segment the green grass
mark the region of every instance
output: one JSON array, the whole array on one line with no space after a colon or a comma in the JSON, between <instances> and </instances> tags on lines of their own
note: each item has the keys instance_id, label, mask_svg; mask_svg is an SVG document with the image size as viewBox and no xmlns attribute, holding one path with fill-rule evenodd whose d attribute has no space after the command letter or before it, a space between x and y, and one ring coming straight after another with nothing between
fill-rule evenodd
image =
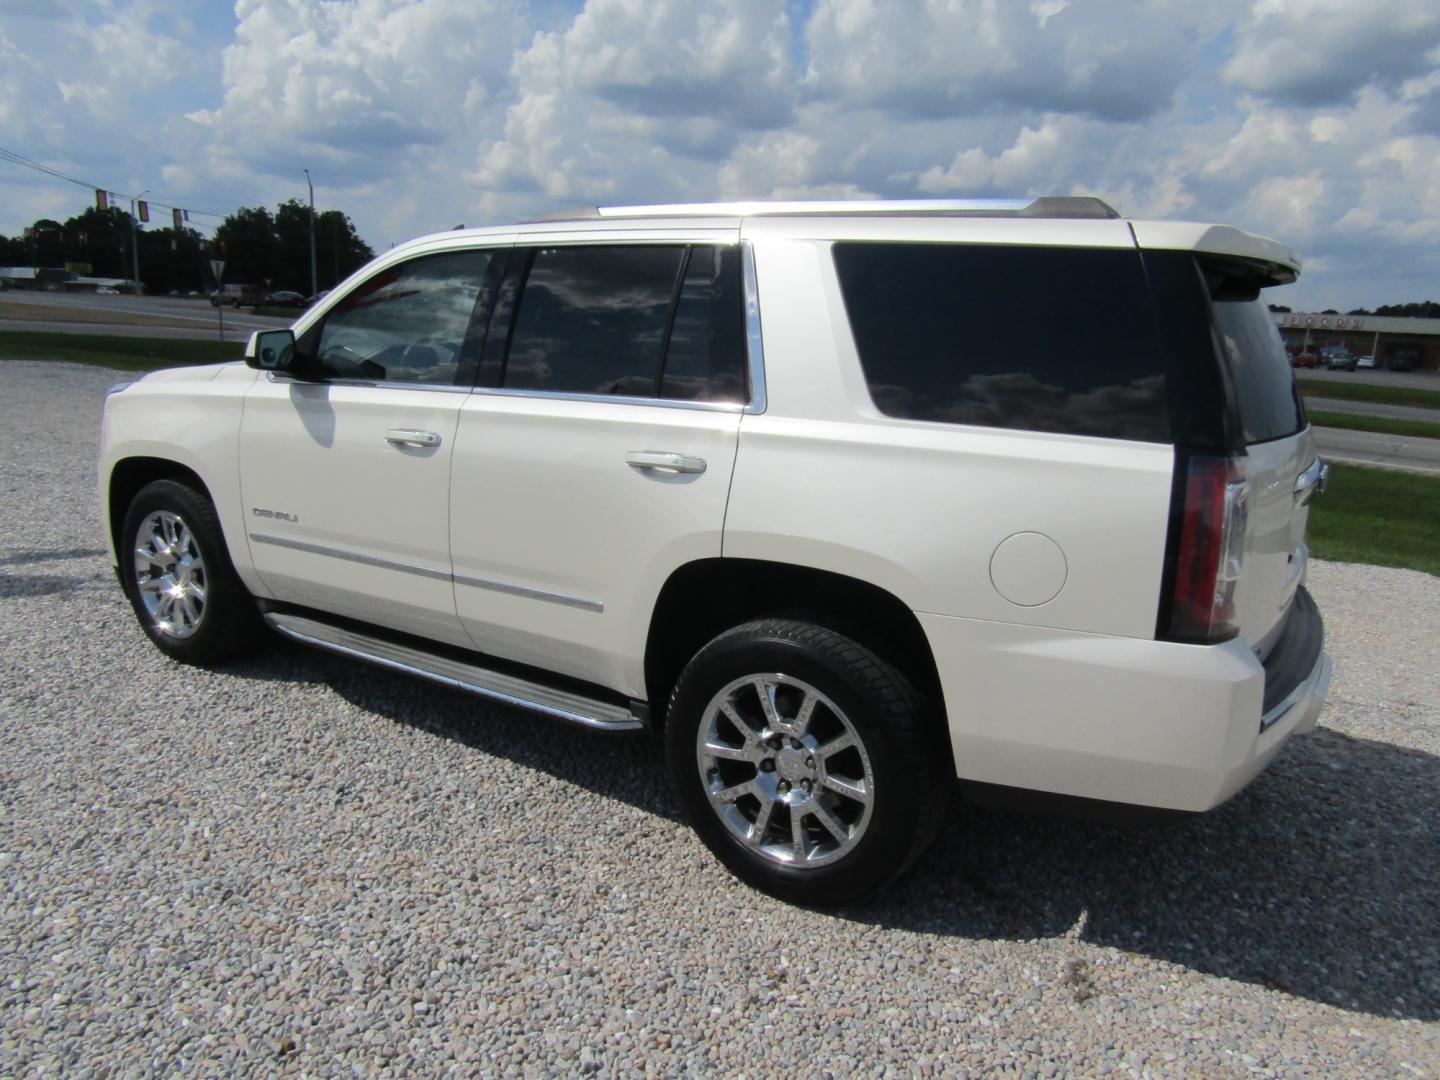
<instances>
[{"instance_id":1,"label":"green grass","mask_svg":"<svg viewBox=\"0 0 1440 1080\"><path fill-rule=\"evenodd\" d=\"M0 359L34 359L67 361L128 371L140 371L241 359L244 347L242 343L199 340L75 334L56 332L4 331L0 332Z\"/></svg>"},{"instance_id":2,"label":"green grass","mask_svg":"<svg viewBox=\"0 0 1440 1080\"><path fill-rule=\"evenodd\" d=\"M1440 577L1440 477L1333 463L1327 491L1312 500L1308 531L1311 553L1315 558L1417 569Z\"/></svg>"},{"instance_id":3,"label":"green grass","mask_svg":"<svg viewBox=\"0 0 1440 1080\"><path fill-rule=\"evenodd\" d=\"M1435 438L1440 438L1440 419L1435 422L1402 418L1381 417L1321 411L1306 409L1312 425L1389 434Z\"/></svg>"},{"instance_id":4,"label":"green grass","mask_svg":"<svg viewBox=\"0 0 1440 1080\"><path fill-rule=\"evenodd\" d=\"M1440 409L1440 390L1420 389L1362 383L1349 383L1296 377L1302 393L1307 396L1384 404L1405 405Z\"/></svg>"}]
</instances>

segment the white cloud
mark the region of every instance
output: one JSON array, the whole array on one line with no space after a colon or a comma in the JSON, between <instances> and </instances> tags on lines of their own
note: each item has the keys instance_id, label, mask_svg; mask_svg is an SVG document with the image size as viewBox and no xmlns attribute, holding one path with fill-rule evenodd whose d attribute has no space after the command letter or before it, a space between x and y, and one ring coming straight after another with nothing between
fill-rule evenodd
<instances>
[{"instance_id":1,"label":"white cloud","mask_svg":"<svg viewBox=\"0 0 1440 1080\"><path fill-rule=\"evenodd\" d=\"M239 0L230 19L183 0L58 0L7 20L0 34L0 143L120 191L151 187L185 204L223 210L305 196L303 167L314 173L319 203L346 209L375 247L459 222L502 222L582 203L760 197L1099 194L1127 214L1228 221L1291 243L1306 258L1307 274L1286 302L1341 306L1434 296L1440 256L1440 9L1410 0L1141 0L1124 6L1099 0L815 0L567 0L376 0ZM13 233L40 212L67 217L88 202L88 194L31 174L0 174L0 232Z\"/></svg>"},{"instance_id":2,"label":"white cloud","mask_svg":"<svg viewBox=\"0 0 1440 1080\"><path fill-rule=\"evenodd\" d=\"M1134 120L1166 109L1190 65L1206 28L1214 24L1219 7L1161 0L1135 5L1092 0L1021 4L997 2L958 3L947 0L895 0L881 5L870 0L820 0L807 31L810 59L807 86L818 95L858 107L875 107L915 117L947 117L1021 110L1086 113L1111 119Z\"/></svg>"},{"instance_id":3,"label":"white cloud","mask_svg":"<svg viewBox=\"0 0 1440 1080\"><path fill-rule=\"evenodd\" d=\"M1414 0L1260 0L1240 28L1238 49L1223 71L1226 78L1240 88L1274 100L1306 106L1321 106L1345 102L1367 85L1396 89L1409 79L1435 69L1440 41L1440 7Z\"/></svg>"}]
</instances>

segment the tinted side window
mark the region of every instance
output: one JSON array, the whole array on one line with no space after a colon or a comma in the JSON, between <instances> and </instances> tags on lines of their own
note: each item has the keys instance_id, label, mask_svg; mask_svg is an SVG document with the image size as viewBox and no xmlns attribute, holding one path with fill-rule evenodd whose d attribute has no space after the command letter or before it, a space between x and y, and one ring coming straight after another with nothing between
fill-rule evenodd
<instances>
[{"instance_id":1,"label":"tinted side window","mask_svg":"<svg viewBox=\"0 0 1440 1080\"><path fill-rule=\"evenodd\" d=\"M474 250L425 256L383 270L346 296L325 318L315 355L322 377L455 385L461 362L461 350L492 253Z\"/></svg>"},{"instance_id":2,"label":"tinted side window","mask_svg":"<svg viewBox=\"0 0 1440 1080\"><path fill-rule=\"evenodd\" d=\"M1244 441L1248 444L1289 436L1303 428L1306 422L1292 368L1273 318L1265 301L1257 299L1216 300L1213 305L1214 319L1234 392Z\"/></svg>"},{"instance_id":3,"label":"tinted side window","mask_svg":"<svg viewBox=\"0 0 1440 1080\"><path fill-rule=\"evenodd\" d=\"M693 247L690 254L683 283L670 330L659 394L663 398L742 403L748 398L744 358L740 254L739 247Z\"/></svg>"},{"instance_id":4,"label":"tinted side window","mask_svg":"<svg viewBox=\"0 0 1440 1080\"><path fill-rule=\"evenodd\" d=\"M685 247L596 246L537 249L518 304L503 379L504 387L580 393L655 396L659 376L662 349Z\"/></svg>"},{"instance_id":5,"label":"tinted side window","mask_svg":"<svg viewBox=\"0 0 1440 1080\"><path fill-rule=\"evenodd\" d=\"M1163 367L1141 261L1135 250L926 244L838 243L834 255L852 330L872 399L885 415L914 419L1165 442L1171 437Z\"/></svg>"}]
</instances>

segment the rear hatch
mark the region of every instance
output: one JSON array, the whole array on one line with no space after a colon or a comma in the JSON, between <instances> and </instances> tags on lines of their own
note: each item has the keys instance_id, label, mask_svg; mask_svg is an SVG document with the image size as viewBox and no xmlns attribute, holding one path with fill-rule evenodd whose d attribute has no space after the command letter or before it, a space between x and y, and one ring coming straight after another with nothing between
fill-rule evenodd
<instances>
[{"instance_id":1,"label":"rear hatch","mask_svg":"<svg viewBox=\"0 0 1440 1080\"><path fill-rule=\"evenodd\" d=\"M1233 626L1263 659L1272 647L1306 572L1308 549L1305 541L1310 499L1321 473L1292 369L1268 306L1250 287L1243 287L1201 260L1210 289L1217 343L1231 398L1232 435L1244 450L1231 458L1235 479L1246 484L1242 552L1235 584Z\"/></svg>"},{"instance_id":2,"label":"rear hatch","mask_svg":"<svg viewBox=\"0 0 1440 1080\"><path fill-rule=\"evenodd\" d=\"M1167 363L1167 384L1176 449L1175 481L1156 636L1166 640L1212 644L1239 637L1264 661L1299 622L1305 640L1315 640L1319 620L1312 604L1299 603L1308 557L1305 539L1310 500L1323 476L1292 369L1262 291L1266 286L1295 280L1295 257L1278 245L1223 227L1137 228Z\"/></svg>"}]
</instances>

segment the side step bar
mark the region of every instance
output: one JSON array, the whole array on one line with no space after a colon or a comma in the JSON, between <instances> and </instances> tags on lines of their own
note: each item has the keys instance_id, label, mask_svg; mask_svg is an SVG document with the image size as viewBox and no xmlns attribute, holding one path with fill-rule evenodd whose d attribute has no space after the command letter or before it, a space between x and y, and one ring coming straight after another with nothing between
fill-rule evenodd
<instances>
[{"instance_id":1,"label":"side step bar","mask_svg":"<svg viewBox=\"0 0 1440 1080\"><path fill-rule=\"evenodd\" d=\"M295 614L268 611L264 616L267 623L283 636L302 643L420 677L498 701L539 712L591 728L612 731L641 730L644 723L626 707L568 692L510 675Z\"/></svg>"}]
</instances>

